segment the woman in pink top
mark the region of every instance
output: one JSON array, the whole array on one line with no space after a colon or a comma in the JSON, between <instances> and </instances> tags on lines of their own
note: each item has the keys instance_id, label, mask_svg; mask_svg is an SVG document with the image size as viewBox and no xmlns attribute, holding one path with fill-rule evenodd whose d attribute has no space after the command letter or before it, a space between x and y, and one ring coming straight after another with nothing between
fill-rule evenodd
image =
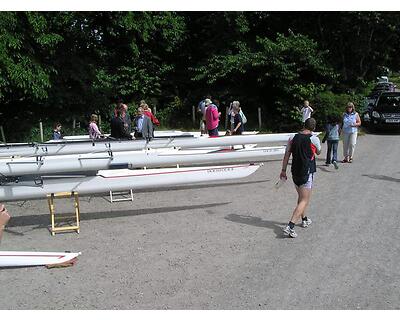
<instances>
[{"instance_id":1,"label":"woman in pink top","mask_svg":"<svg viewBox=\"0 0 400 320\"><path fill-rule=\"evenodd\" d=\"M219 118L221 114L222 113L218 112L218 108L214 105L210 99L206 99L205 101L206 111L206 116L205 114L206 122L206 126L210 137L212 137L219 136L218 129L219 122Z\"/></svg>"},{"instance_id":2,"label":"woman in pink top","mask_svg":"<svg viewBox=\"0 0 400 320\"><path fill-rule=\"evenodd\" d=\"M91 120L89 126L89 137L94 140L102 138L103 136L98 128L97 123L96 123L98 120L98 116L94 114L91 115Z\"/></svg>"}]
</instances>

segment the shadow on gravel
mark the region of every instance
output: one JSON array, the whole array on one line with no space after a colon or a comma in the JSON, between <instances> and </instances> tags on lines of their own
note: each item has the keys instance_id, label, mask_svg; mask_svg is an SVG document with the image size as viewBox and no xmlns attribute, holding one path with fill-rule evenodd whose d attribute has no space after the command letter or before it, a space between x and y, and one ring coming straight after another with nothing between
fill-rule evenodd
<instances>
[{"instance_id":1,"label":"shadow on gravel","mask_svg":"<svg viewBox=\"0 0 400 320\"><path fill-rule=\"evenodd\" d=\"M161 191L180 190L202 189L206 188L221 187L227 186L230 187L233 185L235 186L253 184L267 182L271 180L258 180L256 181L252 181L234 182L217 183L213 184L193 185L180 186L172 187L162 187L154 189L148 190L134 190L134 193L152 193Z\"/></svg>"},{"instance_id":2,"label":"shadow on gravel","mask_svg":"<svg viewBox=\"0 0 400 320\"><path fill-rule=\"evenodd\" d=\"M287 224L283 223L274 221L266 220L264 220L258 217L249 216L245 215L230 214L223 218L225 219L232 222L243 224L245 224L258 227L267 228L272 230L275 232L276 238L285 238L287 237L283 235L282 228Z\"/></svg>"},{"instance_id":3,"label":"shadow on gravel","mask_svg":"<svg viewBox=\"0 0 400 320\"><path fill-rule=\"evenodd\" d=\"M223 187L225 186L230 187L234 184L231 182L227 182L225 183L205 184L201 185L195 184L197 185L191 185L171 187L162 187L154 189L144 190L133 190L133 194L152 193L166 191L192 190L197 189L205 189L217 187ZM85 196L81 197L79 201L90 203L92 199L96 199L101 198L108 202L109 202L109 194L98 194L100 195ZM264 180L250 181L238 182L234 182L235 187L238 186L268 182L271 180L265 179Z\"/></svg>"},{"instance_id":4,"label":"shadow on gravel","mask_svg":"<svg viewBox=\"0 0 400 320\"><path fill-rule=\"evenodd\" d=\"M231 202L224 202L222 203L215 203L184 206L152 208L144 209L131 210L111 211L95 212L87 213L81 212L80 221L86 221L102 219L109 219L121 217L125 217L142 215L149 214L165 213L172 212L188 210L203 209L226 205ZM8 228L12 227L35 226L33 229L48 228L50 221L50 217L49 212L45 214L29 215L24 216L12 217L8 224ZM15 233L11 230L7 230L9 233ZM22 233L17 235L23 235Z\"/></svg>"},{"instance_id":5,"label":"shadow on gravel","mask_svg":"<svg viewBox=\"0 0 400 320\"><path fill-rule=\"evenodd\" d=\"M371 175L365 174L361 176L363 176L368 177L373 179L382 180L393 182L397 182L400 183L400 179L391 177L390 176L378 175Z\"/></svg>"},{"instance_id":6,"label":"shadow on gravel","mask_svg":"<svg viewBox=\"0 0 400 320\"><path fill-rule=\"evenodd\" d=\"M324 172L328 172L330 173L335 172L333 171L327 168L330 168L324 165L317 165L316 167L322 171Z\"/></svg>"}]
</instances>

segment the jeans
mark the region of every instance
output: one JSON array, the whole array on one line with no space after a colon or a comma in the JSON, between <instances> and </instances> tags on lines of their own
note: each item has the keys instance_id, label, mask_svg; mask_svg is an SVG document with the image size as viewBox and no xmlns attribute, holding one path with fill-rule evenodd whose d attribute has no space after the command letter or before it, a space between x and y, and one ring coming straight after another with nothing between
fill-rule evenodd
<instances>
[{"instance_id":1,"label":"jeans","mask_svg":"<svg viewBox=\"0 0 400 320\"><path fill-rule=\"evenodd\" d=\"M339 141L335 140L328 140L327 143L327 151L326 160L326 164L329 164L335 161L337 161L337 153L338 145ZM333 154L331 157L332 152L333 150Z\"/></svg>"},{"instance_id":2,"label":"jeans","mask_svg":"<svg viewBox=\"0 0 400 320\"><path fill-rule=\"evenodd\" d=\"M211 130L208 130L209 135L210 137L213 136L219 136L218 127L215 128Z\"/></svg>"}]
</instances>

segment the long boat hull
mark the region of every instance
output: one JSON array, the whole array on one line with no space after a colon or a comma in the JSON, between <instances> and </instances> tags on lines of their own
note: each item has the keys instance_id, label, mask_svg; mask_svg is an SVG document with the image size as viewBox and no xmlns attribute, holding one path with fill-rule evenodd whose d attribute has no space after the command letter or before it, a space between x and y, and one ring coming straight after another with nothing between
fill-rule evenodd
<instances>
[{"instance_id":1,"label":"long boat hull","mask_svg":"<svg viewBox=\"0 0 400 320\"><path fill-rule=\"evenodd\" d=\"M142 140L132 140L130 141L118 140L83 142L75 142L71 141L67 142L48 143L24 145L6 144L0 145L0 157L20 157L76 154L89 153L130 151L147 149L166 148L180 148L184 149L191 148L200 148L238 145L255 144L278 143L286 143L293 133L281 133L279 134L268 134L246 135L212 137L214 138L205 137L156 139L149 142Z\"/></svg>"},{"instance_id":2,"label":"long boat hull","mask_svg":"<svg viewBox=\"0 0 400 320\"><path fill-rule=\"evenodd\" d=\"M179 130L161 131L157 131L159 130L155 131L154 132L154 137L157 138L164 138L185 137L193 137L200 136L200 132L184 132ZM64 135L63 140L72 141L92 141L92 139L88 136L90 135L75 135L73 136L65 136ZM109 134L104 134L105 137L109 137L111 135Z\"/></svg>"},{"instance_id":3,"label":"long boat hull","mask_svg":"<svg viewBox=\"0 0 400 320\"><path fill-rule=\"evenodd\" d=\"M0 267L15 267L32 266L55 265L68 263L78 257L82 253L58 252L34 252L12 251L0 251Z\"/></svg>"},{"instance_id":4,"label":"long boat hull","mask_svg":"<svg viewBox=\"0 0 400 320\"><path fill-rule=\"evenodd\" d=\"M5 176L40 175L64 172L77 172L105 170L119 168L152 168L179 165L234 163L245 162L255 162L264 161L272 156L285 154L285 146L279 146L277 147L247 148L236 150L229 149L216 150L212 151L208 150L170 150L166 151L161 149L124 152L114 153L111 155L107 153L57 156L45 156L39 160L35 158L18 158L4 159L0 160L0 175Z\"/></svg>"},{"instance_id":5,"label":"long boat hull","mask_svg":"<svg viewBox=\"0 0 400 320\"><path fill-rule=\"evenodd\" d=\"M183 137L198 137L203 136L200 132L196 131L197 132L190 131L192 132L185 132L178 130L162 131L158 131L158 130L154 132L154 137L157 138L162 138ZM64 135L63 140L72 141L92 141L92 139L90 139L89 135L75 135L73 136L65 136ZM254 134L258 134L259 131L245 131L241 133L244 135ZM104 134L105 137L109 137L111 135L109 134ZM205 134L204 136L209 136ZM53 141L55 140L51 140L49 141Z\"/></svg>"},{"instance_id":6,"label":"long boat hull","mask_svg":"<svg viewBox=\"0 0 400 320\"><path fill-rule=\"evenodd\" d=\"M170 168L133 170L126 169L104 170L100 170L95 176L44 176L38 181L24 181L5 184L0 188L0 201L11 201L37 199L44 198L51 193L76 191L81 195L89 195L113 191L122 191L130 189L142 190L143 189L166 186L170 186L243 178L249 176L259 168L261 164L243 164L241 165L211 166L205 167Z\"/></svg>"}]
</instances>

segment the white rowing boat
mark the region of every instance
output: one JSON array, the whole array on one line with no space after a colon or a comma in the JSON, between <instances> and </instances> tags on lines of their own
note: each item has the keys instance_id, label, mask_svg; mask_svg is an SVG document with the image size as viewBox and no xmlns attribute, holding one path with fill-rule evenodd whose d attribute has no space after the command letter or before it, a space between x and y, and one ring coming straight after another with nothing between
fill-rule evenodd
<instances>
[{"instance_id":1,"label":"white rowing boat","mask_svg":"<svg viewBox=\"0 0 400 320\"><path fill-rule=\"evenodd\" d=\"M12 251L0 251L0 267L12 267L35 266L42 266L44 265L49 266L60 265L68 263L73 261L82 253L58 252L34 252Z\"/></svg>"},{"instance_id":2,"label":"white rowing boat","mask_svg":"<svg viewBox=\"0 0 400 320\"><path fill-rule=\"evenodd\" d=\"M278 146L276 147L248 148L236 150L230 148L213 150L205 149L178 150L170 149L158 149L135 151L112 153L114 154L104 153L75 155L53 156L45 156L40 159L32 158L22 158L0 159L0 176L42 175L47 174L80 172L128 168L126 169L141 168L145 167L150 168L181 165L198 165L247 162L255 162L264 161L272 156L283 155L285 151L285 146ZM3 180L0 177L0 185Z\"/></svg>"},{"instance_id":3,"label":"white rowing boat","mask_svg":"<svg viewBox=\"0 0 400 320\"><path fill-rule=\"evenodd\" d=\"M191 148L199 148L216 147L238 145L257 144L280 143L286 143L290 137L294 135L293 133L281 133L279 134L268 134L246 135L211 137L196 137L159 139L155 139L149 142L143 140L123 141L113 140L105 141L83 142L72 142L74 141L65 142L19 145L10 145L6 144L0 145L0 157L25 157L34 156L57 155L108 152L115 152L141 150L151 148L151 149L162 148L180 148L184 149Z\"/></svg>"},{"instance_id":4,"label":"white rowing boat","mask_svg":"<svg viewBox=\"0 0 400 320\"><path fill-rule=\"evenodd\" d=\"M98 171L96 175L90 176L80 175L70 176L66 175L48 176L43 176L39 179L23 181L16 181L3 184L0 190L0 201L13 201L45 198L48 194L62 192L77 192L81 195L89 195L113 191L122 191L132 189L139 190L158 187L179 185L244 178L255 172L262 164L243 164L235 165L176 168L150 169L132 170L126 169L102 170Z\"/></svg>"},{"instance_id":5,"label":"white rowing boat","mask_svg":"<svg viewBox=\"0 0 400 320\"><path fill-rule=\"evenodd\" d=\"M154 138L161 138L182 137L199 137L201 136L208 137L208 133L203 135L201 133L197 131L193 131L185 132L178 130L172 130L168 131L154 131ZM72 141L92 141L92 139L88 136L90 135L75 135L71 136L63 136L63 140ZM241 135L252 135L257 134L260 132L258 131L245 131L241 133L243 134ZM104 134L104 137L108 138L111 134ZM56 142L58 141L52 140L49 141L52 142Z\"/></svg>"},{"instance_id":6,"label":"white rowing boat","mask_svg":"<svg viewBox=\"0 0 400 320\"><path fill-rule=\"evenodd\" d=\"M201 133L197 132L185 132L178 130L170 130L166 131L154 131L154 138L163 138L182 137L199 137ZM65 136L64 135L63 140L72 141L92 141L92 139L88 136L90 135L74 135L72 136ZM109 137L111 135L109 134L104 134L105 137ZM53 142L56 140L49 140Z\"/></svg>"}]
</instances>

